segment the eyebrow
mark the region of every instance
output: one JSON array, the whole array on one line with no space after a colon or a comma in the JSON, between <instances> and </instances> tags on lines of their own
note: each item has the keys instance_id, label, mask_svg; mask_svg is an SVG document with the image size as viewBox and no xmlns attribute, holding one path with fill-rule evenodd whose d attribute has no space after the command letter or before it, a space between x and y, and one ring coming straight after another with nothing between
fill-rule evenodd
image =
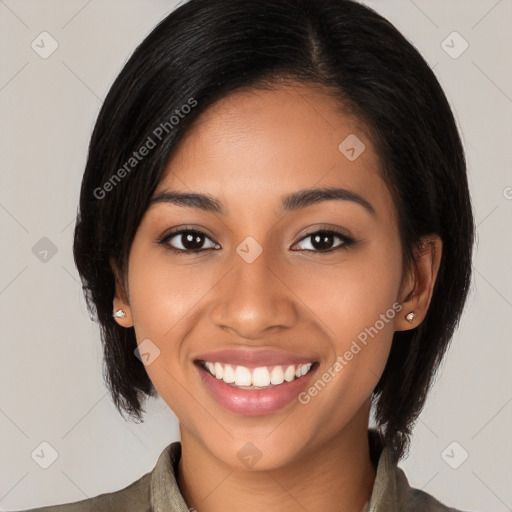
<instances>
[{"instance_id":1,"label":"eyebrow","mask_svg":"<svg viewBox=\"0 0 512 512\"><path fill-rule=\"evenodd\" d=\"M314 188L301 190L282 197L282 212L285 213L298 210L321 202L333 200L340 201L351 201L361 206L374 216L376 215L375 209L368 201L356 193L343 188L333 187L327 187L325 188ZM204 211L226 215L226 211L219 200L207 194L193 193L186 193L166 190L152 197L150 201L150 205L157 203L171 203L176 205L200 209Z\"/></svg>"}]
</instances>

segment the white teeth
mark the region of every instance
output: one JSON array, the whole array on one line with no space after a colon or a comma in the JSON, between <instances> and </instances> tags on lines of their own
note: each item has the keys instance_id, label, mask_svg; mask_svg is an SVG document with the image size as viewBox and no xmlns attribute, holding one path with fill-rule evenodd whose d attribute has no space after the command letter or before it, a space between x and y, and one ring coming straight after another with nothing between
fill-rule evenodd
<instances>
[{"instance_id":1,"label":"white teeth","mask_svg":"<svg viewBox=\"0 0 512 512\"><path fill-rule=\"evenodd\" d=\"M236 370L235 371L235 384L238 386L250 386L251 384L251 373L249 369L245 367L241 366L237 366Z\"/></svg>"},{"instance_id":2,"label":"white teeth","mask_svg":"<svg viewBox=\"0 0 512 512\"><path fill-rule=\"evenodd\" d=\"M288 382L294 380L295 376L295 367L292 365L288 366L288 367L284 373L284 379Z\"/></svg>"},{"instance_id":3,"label":"white teeth","mask_svg":"<svg viewBox=\"0 0 512 512\"><path fill-rule=\"evenodd\" d=\"M282 366L275 366L272 370L270 374L270 380L273 385L278 385L283 383L284 381L284 374Z\"/></svg>"},{"instance_id":4,"label":"white teeth","mask_svg":"<svg viewBox=\"0 0 512 512\"><path fill-rule=\"evenodd\" d=\"M221 379L223 378L223 367L220 363L216 362L215 364L214 362L214 369L216 378L220 380Z\"/></svg>"},{"instance_id":5,"label":"white teeth","mask_svg":"<svg viewBox=\"0 0 512 512\"><path fill-rule=\"evenodd\" d=\"M234 383L235 381L235 372L232 366L230 365L225 365L224 368L223 377L223 381L229 384L230 383Z\"/></svg>"},{"instance_id":6,"label":"white teeth","mask_svg":"<svg viewBox=\"0 0 512 512\"><path fill-rule=\"evenodd\" d=\"M251 387L264 388L270 385L279 385L285 382L290 382L308 373L311 368L313 363L296 365L265 367L259 367L252 369L239 365L236 366L217 362L204 361L204 366L211 374L219 380L222 380L228 384L233 384L240 387Z\"/></svg>"},{"instance_id":7,"label":"white teeth","mask_svg":"<svg viewBox=\"0 0 512 512\"><path fill-rule=\"evenodd\" d=\"M253 370L252 377L252 385L259 387L265 387L269 385L271 381L271 377L267 368L265 367L258 367Z\"/></svg>"}]
</instances>

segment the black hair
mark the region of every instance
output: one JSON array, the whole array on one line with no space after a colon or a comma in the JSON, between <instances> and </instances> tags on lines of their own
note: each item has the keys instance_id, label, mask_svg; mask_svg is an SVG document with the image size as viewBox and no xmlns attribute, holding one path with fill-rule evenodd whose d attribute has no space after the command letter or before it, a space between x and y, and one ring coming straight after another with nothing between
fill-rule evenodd
<instances>
[{"instance_id":1,"label":"black hair","mask_svg":"<svg viewBox=\"0 0 512 512\"><path fill-rule=\"evenodd\" d=\"M74 256L89 310L100 325L104 354L104 375L118 411L140 421L144 397L157 395L141 361L133 354L137 346L134 329L120 327L112 317L115 282L111 259L124 274L133 238L172 152L197 118L218 100L242 88L277 87L285 80L322 86L365 125L380 158L381 170L397 208L405 269L413 263L413 249L423 235L437 233L443 242L441 263L429 308L424 321L414 329L395 333L387 364L372 396L377 423L396 460L403 456L409 444L412 427L422 409L430 386L461 316L470 285L474 224L466 173L465 156L454 117L446 97L432 70L411 43L387 20L368 7L349 0L189 0L163 19L136 49L113 84L104 101L92 135L82 184L74 240ZM145 158L135 158L134 154L151 140L154 144Z\"/></svg>"}]
</instances>

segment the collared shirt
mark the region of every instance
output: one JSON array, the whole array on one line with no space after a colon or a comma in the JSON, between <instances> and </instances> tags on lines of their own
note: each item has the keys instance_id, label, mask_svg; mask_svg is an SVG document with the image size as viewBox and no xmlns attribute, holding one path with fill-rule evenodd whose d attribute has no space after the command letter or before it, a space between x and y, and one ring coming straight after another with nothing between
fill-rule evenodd
<instances>
[{"instance_id":1,"label":"collared shirt","mask_svg":"<svg viewBox=\"0 0 512 512\"><path fill-rule=\"evenodd\" d=\"M154 468L137 480L123 489L77 502L25 510L19 512L189 512L194 509L188 509L177 483L178 465L181 455L181 442L173 442L166 447L160 455ZM382 445L377 431L369 428L370 454L372 461L376 467L376 475L371 496L360 512L462 512L444 505L427 493L410 487L404 472L393 463L388 447Z\"/></svg>"}]
</instances>

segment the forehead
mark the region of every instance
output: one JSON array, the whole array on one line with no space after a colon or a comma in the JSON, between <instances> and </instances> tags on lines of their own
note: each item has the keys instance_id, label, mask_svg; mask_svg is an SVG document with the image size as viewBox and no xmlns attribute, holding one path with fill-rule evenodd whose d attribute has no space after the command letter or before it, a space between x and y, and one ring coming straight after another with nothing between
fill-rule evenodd
<instances>
[{"instance_id":1,"label":"forehead","mask_svg":"<svg viewBox=\"0 0 512 512\"><path fill-rule=\"evenodd\" d=\"M253 211L266 207L293 191L317 187L342 187L364 197L370 197L375 210L389 208L390 197L389 192L379 173L379 159L362 123L355 117L342 112L340 102L319 89L303 85L293 85L270 90L246 90L233 93L220 100L202 114L188 131L174 152L156 190L155 195L165 190L206 193L220 199L228 213L244 208Z\"/></svg>"}]
</instances>

